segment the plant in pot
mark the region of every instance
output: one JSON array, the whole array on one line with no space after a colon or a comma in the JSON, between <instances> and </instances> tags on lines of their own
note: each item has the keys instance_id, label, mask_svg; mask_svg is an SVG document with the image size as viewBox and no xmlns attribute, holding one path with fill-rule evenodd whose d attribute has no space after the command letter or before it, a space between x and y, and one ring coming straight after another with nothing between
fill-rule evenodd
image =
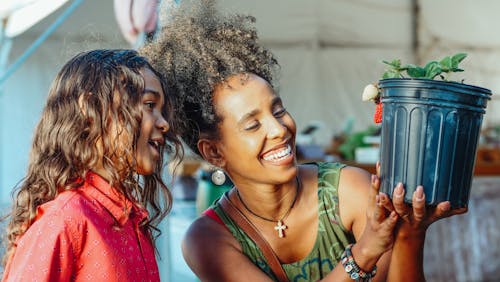
<instances>
[{"instance_id":1,"label":"plant in pot","mask_svg":"<svg viewBox=\"0 0 500 282\"><path fill-rule=\"evenodd\" d=\"M377 84L368 84L363 93L363 100L373 100L377 105L374 121L381 122L381 139L380 162L381 191L392 197L392 192L397 183L402 182L406 190L404 202L411 203L412 194L418 185L423 185L427 205L436 205L440 202L450 201L452 208L466 207L468 203L481 125L487 102L492 94L489 89L450 80L450 75L456 72L462 72L458 65L467 56L464 52L452 56L448 56L439 61L431 61L422 67L410 64L402 65L400 60L384 61L389 67Z\"/></svg>"}]
</instances>

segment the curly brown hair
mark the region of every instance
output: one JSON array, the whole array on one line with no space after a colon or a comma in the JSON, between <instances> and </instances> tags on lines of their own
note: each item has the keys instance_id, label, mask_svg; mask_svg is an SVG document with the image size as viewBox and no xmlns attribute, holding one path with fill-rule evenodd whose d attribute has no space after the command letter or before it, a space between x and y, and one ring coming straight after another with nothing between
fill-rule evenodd
<instances>
[{"instance_id":1,"label":"curly brown hair","mask_svg":"<svg viewBox=\"0 0 500 282\"><path fill-rule=\"evenodd\" d=\"M88 171L101 162L111 177L110 184L129 199L150 210L151 217L144 224L152 238L160 231L155 227L171 208L172 197L167 187L162 180L163 158L160 158L152 175L138 176L135 172L135 149L142 117L141 108L141 95L144 91L144 79L140 71L146 67L157 75L165 93L166 87L161 75L150 65L146 59L133 50L93 50L78 54L67 62L58 73L51 86L48 97L39 122L35 129L27 172L24 178L16 188L14 201L7 230L7 245L3 264L15 250L15 242L32 224L39 206L54 199L61 191L80 187ZM161 149L161 157L164 151L172 154L177 158L182 152L181 143L175 132L175 124L172 117L175 101L167 95L162 113L170 124L170 129L166 134L167 146ZM116 124L122 129L118 136L110 130L112 124ZM102 152L97 151L99 141Z\"/></svg>"},{"instance_id":2,"label":"curly brown hair","mask_svg":"<svg viewBox=\"0 0 500 282\"><path fill-rule=\"evenodd\" d=\"M176 118L179 124L179 131L183 140L194 153L200 154L197 148L197 142L201 133L215 139L219 137L218 126L220 118L217 114L212 103L214 90L216 86L226 81L229 77L239 74L252 73L261 77L274 87L274 79L279 67L278 63L273 54L259 43L256 30L254 17L238 14L223 14L216 9L215 1L207 0L201 1L181 1L179 6L171 7L168 22L164 25L154 41L147 44L139 50L166 78L170 93L174 93L178 101L179 108L176 112ZM186 2L190 4L182 5Z\"/></svg>"}]
</instances>

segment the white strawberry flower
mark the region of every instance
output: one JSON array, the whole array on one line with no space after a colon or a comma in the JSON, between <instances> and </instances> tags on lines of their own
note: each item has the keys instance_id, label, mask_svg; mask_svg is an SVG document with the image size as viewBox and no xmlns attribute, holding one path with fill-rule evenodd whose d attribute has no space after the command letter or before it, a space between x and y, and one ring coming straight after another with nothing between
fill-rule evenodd
<instances>
[{"instance_id":1,"label":"white strawberry flower","mask_svg":"<svg viewBox=\"0 0 500 282\"><path fill-rule=\"evenodd\" d=\"M366 101L373 100L378 97L379 93L379 90L376 85L372 84L368 84L367 87L366 85L362 94L362 101Z\"/></svg>"}]
</instances>

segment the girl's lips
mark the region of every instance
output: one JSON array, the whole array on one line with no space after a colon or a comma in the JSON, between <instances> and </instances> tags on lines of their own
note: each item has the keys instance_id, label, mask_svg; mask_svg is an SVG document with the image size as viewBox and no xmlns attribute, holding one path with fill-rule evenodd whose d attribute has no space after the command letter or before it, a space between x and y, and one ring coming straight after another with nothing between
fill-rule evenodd
<instances>
[{"instance_id":1,"label":"girl's lips","mask_svg":"<svg viewBox=\"0 0 500 282\"><path fill-rule=\"evenodd\" d=\"M151 140L147 142L149 143L148 144L159 157L160 154L160 147L164 144L159 141Z\"/></svg>"}]
</instances>

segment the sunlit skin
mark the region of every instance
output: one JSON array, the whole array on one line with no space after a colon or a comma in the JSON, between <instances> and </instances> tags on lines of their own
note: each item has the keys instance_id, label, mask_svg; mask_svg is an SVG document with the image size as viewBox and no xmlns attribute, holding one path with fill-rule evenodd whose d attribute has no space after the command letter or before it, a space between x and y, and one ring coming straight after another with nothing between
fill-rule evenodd
<instances>
[{"instance_id":1,"label":"sunlit skin","mask_svg":"<svg viewBox=\"0 0 500 282\"><path fill-rule=\"evenodd\" d=\"M223 120L219 127L222 134L220 142L213 143L217 149L219 166L224 168L231 176L233 181L244 184L248 182L254 186L255 182L265 184L277 184L282 183L293 178L297 171L295 152L295 144L296 124L284 106L280 97L276 95L267 82L258 76L250 75L246 81L244 76L237 76L230 79L226 85L219 86L215 91L214 100L218 114L222 116ZM287 152L284 156L278 159L272 158L273 154L283 154Z\"/></svg>"},{"instance_id":2,"label":"sunlit skin","mask_svg":"<svg viewBox=\"0 0 500 282\"><path fill-rule=\"evenodd\" d=\"M141 100L140 104L142 117L141 117L139 137L136 142L135 161L137 173L143 175L151 175L155 170L156 164L160 157L160 147L165 146L165 140L164 136L169 129L169 124L163 116L162 111L164 103L164 94L160 82L155 74L150 70L146 68L140 71L144 78L145 86L144 92L141 95ZM114 140L113 144L118 152L122 152L121 155L127 155L127 150L123 146L128 143L126 141L131 133L121 127L120 124L112 124L111 132L118 132L110 137ZM107 170L102 167L102 164L99 164L92 170L106 179L111 179ZM129 160L131 163L135 160ZM114 144L117 142L122 144ZM116 95L120 95L118 92Z\"/></svg>"},{"instance_id":3,"label":"sunlit skin","mask_svg":"<svg viewBox=\"0 0 500 282\"><path fill-rule=\"evenodd\" d=\"M160 156L160 147L165 146L165 140L164 136L169 129L169 124L163 116L162 113L162 109L164 105L164 94L160 82L155 74L150 70L146 68L141 71L145 81L145 89L142 95L142 116L140 128L140 134L137 141L136 151L137 173L144 175L149 175L153 173Z\"/></svg>"}]
</instances>

